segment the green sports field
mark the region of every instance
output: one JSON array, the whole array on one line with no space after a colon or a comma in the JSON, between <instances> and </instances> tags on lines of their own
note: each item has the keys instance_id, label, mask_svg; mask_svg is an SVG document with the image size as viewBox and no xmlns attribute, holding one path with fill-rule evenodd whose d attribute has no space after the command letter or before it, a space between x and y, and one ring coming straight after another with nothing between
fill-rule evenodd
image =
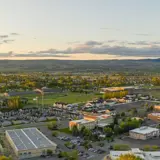
<instances>
[{"instance_id":1,"label":"green sports field","mask_svg":"<svg viewBox=\"0 0 160 160\"><path fill-rule=\"evenodd\" d=\"M48 94L44 95L44 104L47 105L51 105L55 102L59 102L72 103L81 103L91 100L95 98L100 97L100 95L97 95L93 93L89 94L81 93L57 93L53 94ZM42 102L42 98L39 94L36 94L32 95L28 95L22 96L28 98L29 100L29 105L34 105L35 107L38 103L40 105ZM37 101L32 99L36 98L37 96L38 98L38 100Z\"/></svg>"}]
</instances>

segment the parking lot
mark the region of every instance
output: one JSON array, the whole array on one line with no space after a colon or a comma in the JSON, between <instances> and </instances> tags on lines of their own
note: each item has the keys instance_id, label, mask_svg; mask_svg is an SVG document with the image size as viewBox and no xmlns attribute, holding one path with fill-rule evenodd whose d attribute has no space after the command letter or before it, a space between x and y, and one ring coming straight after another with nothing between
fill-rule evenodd
<instances>
[{"instance_id":1,"label":"parking lot","mask_svg":"<svg viewBox=\"0 0 160 160\"><path fill-rule=\"evenodd\" d=\"M101 158L101 159L109 152L105 148L105 151L102 147L98 146L96 142L90 142L93 148L91 149L85 149L84 146L80 145L85 141L78 137L74 137L74 136L59 132L59 135L57 137L53 137L52 135L52 131L48 130L49 129L45 126L41 126L40 128L41 132L42 132L51 140L57 144L58 144L58 150L64 151L68 152L73 150L72 148L68 147L68 149L65 145L66 142L70 142L71 144L75 144L76 147L73 149L77 150L78 150L79 160L84 160L89 159L94 160ZM107 148L108 148L110 144L109 143ZM49 159L51 158L46 158Z\"/></svg>"},{"instance_id":2,"label":"parking lot","mask_svg":"<svg viewBox=\"0 0 160 160\"><path fill-rule=\"evenodd\" d=\"M134 102L122 104L118 104L114 105L114 109L118 112L125 112L129 110L134 108L139 109L141 109L144 104L148 103L149 105L154 104L156 103L152 102L146 101L148 102L142 101L137 101L139 102Z\"/></svg>"}]
</instances>

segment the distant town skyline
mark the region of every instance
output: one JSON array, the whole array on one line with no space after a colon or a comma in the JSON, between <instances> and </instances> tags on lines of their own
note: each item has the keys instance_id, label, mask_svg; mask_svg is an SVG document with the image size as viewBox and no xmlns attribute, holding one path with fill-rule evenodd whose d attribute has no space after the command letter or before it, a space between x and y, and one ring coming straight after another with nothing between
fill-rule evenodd
<instances>
[{"instance_id":1,"label":"distant town skyline","mask_svg":"<svg viewBox=\"0 0 160 160\"><path fill-rule=\"evenodd\" d=\"M160 15L159 5L160 7L160 1L158 0L151 1L151 0L92 0L44 0L0 0L0 18L1 22L0 27L0 59L65 59L78 60L123 59L133 59L156 58L160 58L160 22L157 17Z\"/></svg>"}]
</instances>

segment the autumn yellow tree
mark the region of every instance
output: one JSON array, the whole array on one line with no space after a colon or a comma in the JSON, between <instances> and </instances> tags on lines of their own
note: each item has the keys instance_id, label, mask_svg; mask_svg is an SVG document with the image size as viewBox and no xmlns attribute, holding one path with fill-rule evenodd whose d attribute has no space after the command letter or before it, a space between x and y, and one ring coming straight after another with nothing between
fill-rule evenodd
<instances>
[{"instance_id":1,"label":"autumn yellow tree","mask_svg":"<svg viewBox=\"0 0 160 160\"><path fill-rule=\"evenodd\" d=\"M0 160L12 160L12 158L11 157L1 156L0 155Z\"/></svg>"},{"instance_id":2,"label":"autumn yellow tree","mask_svg":"<svg viewBox=\"0 0 160 160\"><path fill-rule=\"evenodd\" d=\"M143 159L132 154L123 154L125 155L121 155L117 160L143 160Z\"/></svg>"}]
</instances>

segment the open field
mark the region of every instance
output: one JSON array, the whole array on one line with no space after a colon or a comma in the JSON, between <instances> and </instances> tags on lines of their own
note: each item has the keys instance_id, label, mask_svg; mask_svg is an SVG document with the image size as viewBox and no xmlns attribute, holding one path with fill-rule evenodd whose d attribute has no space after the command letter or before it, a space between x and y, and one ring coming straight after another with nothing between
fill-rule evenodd
<instances>
[{"instance_id":1,"label":"open field","mask_svg":"<svg viewBox=\"0 0 160 160\"><path fill-rule=\"evenodd\" d=\"M146 95L148 94L155 97L156 98L160 99L160 88L155 88L157 89L142 89L134 90L134 93L140 93Z\"/></svg>"},{"instance_id":2,"label":"open field","mask_svg":"<svg viewBox=\"0 0 160 160\"><path fill-rule=\"evenodd\" d=\"M82 103L100 96L101 95L97 95L94 93L89 94L81 93L58 93L54 94L48 94L44 95L44 104L47 105L51 105L55 102L59 102L72 103ZM38 94L35 94L31 95L26 95L21 97L25 97L29 99L29 105L34 105L41 104L42 100L42 97ZM38 101L32 100L37 97L38 97Z\"/></svg>"}]
</instances>

